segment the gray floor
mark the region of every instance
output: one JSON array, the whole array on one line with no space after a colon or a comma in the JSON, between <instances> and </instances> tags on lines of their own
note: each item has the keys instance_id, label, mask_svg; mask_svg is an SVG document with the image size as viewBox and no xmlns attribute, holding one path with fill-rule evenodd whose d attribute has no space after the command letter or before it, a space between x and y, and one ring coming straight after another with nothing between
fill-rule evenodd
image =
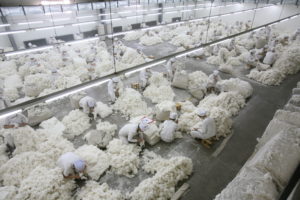
<instances>
[{"instance_id":1,"label":"gray floor","mask_svg":"<svg viewBox=\"0 0 300 200\"><path fill-rule=\"evenodd\" d=\"M186 135L181 139L177 139L174 143L168 144L161 142L152 147L146 148L156 152L164 157L169 157L177 155L189 156L193 160L194 168L194 172L187 182L191 185L190 190L181 198L185 200L209 200L214 198L234 177L252 153L257 143L256 139L261 136L276 110L283 107L290 97L292 90L300 79L300 74L290 76L279 86L275 87L265 86L246 78L245 74L250 73L242 67L235 68L235 76L250 82L254 89L254 93L245 106L234 119L233 132L222 152L217 156L213 156L216 151L223 141L219 141L210 149L205 148L196 141ZM107 182L109 186L115 189L119 189L124 193L132 191L141 181L149 176L140 170L139 174L132 179L108 173L101 177L99 182ZM203 61L187 58L185 61L185 69L190 72L200 70L209 75L216 67L207 64ZM71 109L68 99L56 103L51 106L57 117L61 120ZM108 104L108 96L106 90L106 85L101 85L103 86L90 89L86 92L91 96ZM114 123L120 128L128 121L119 114L115 114L104 120ZM173 88L176 94L175 101L191 98L186 91ZM75 148L83 144L82 135L73 140ZM138 80L137 73L135 75L124 81L127 85ZM165 69L161 66L157 66L152 69L160 72ZM221 73L222 78L229 78L233 76ZM145 99L150 107L154 105L149 100Z\"/></svg>"}]
</instances>

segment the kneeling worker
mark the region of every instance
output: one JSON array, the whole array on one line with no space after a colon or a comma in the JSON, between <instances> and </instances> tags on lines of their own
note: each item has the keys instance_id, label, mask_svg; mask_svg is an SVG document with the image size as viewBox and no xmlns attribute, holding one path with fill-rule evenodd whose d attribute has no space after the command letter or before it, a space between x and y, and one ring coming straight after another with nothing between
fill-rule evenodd
<instances>
[{"instance_id":1,"label":"kneeling worker","mask_svg":"<svg viewBox=\"0 0 300 200\"><path fill-rule=\"evenodd\" d=\"M63 170L63 175L65 178L74 179L80 179L85 172L86 167L86 163L78 156L74 153L70 152L64 153L66 154L61 155L57 162L58 166Z\"/></svg>"},{"instance_id":2,"label":"kneeling worker","mask_svg":"<svg viewBox=\"0 0 300 200\"><path fill-rule=\"evenodd\" d=\"M161 126L161 130L160 135L161 139L165 142L169 142L168 143L173 141L175 137L175 132L177 128L177 120L176 122L177 117L177 113L173 112L171 114L170 112L169 120L164 121L164 122Z\"/></svg>"}]
</instances>

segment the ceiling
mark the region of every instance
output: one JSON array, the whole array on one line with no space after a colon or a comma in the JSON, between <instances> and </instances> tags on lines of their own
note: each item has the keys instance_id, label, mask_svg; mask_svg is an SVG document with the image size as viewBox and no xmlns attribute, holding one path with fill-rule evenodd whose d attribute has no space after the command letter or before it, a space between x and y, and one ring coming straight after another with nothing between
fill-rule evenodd
<instances>
[{"instance_id":1,"label":"ceiling","mask_svg":"<svg viewBox=\"0 0 300 200\"><path fill-rule=\"evenodd\" d=\"M0 0L0 6L18 6L22 5L24 6L35 5L41 5L41 1L43 0ZM100 2L105 0L99 0L101 1L97 0L68 0L72 3L76 3L93 2ZM58 0L46 0L49 1L60 1Z\"/></svg>"}]
</instances>

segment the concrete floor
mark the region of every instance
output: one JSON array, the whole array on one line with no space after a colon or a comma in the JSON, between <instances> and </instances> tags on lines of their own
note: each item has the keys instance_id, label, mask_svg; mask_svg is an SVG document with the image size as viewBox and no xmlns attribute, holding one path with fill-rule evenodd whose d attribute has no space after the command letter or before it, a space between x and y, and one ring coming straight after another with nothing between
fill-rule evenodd
<instances>
[{"instance_id":1,"label":"concrete floor","mask_svg":"<svg viewBox=\"0 0 300 200\"><path fill-rule=\"evenodd\" d=\"M152 147L147 146L147 149L151 150L165 157L171 157L176 155L180 155L189 157L193 160L194 168L194 172L187 182L190 184L191 188L182 198L184 200L209 200L214 198L235 176L252 153L257 143L256 139L262 135L266 127L277 109L282 108L290 98L292 90L300 79L300 74L290 76L279 86L275 87L265 86L246 78L245 74L249 73L242 67L237 67L235 73L238 77L249 82L254 87L254 93L245 106L234 119L233 131L225 147L218 156L215 156L215 152L224 140L216 143L211 149L207 149L189 136L185 134L183 139L178 139L174 142L170 144L160 142L156 145ZM99 182L107 182L110 187L120 190L125 193L132 191L140 182L150 176L141 170L135 178L129 178L108 173L101 177ZM200 70L209 75L216 67L210 65L203 61L188 58L184 60L185 62L185 69L190 72ZM52 108L57 118L62 119L71 109L68 98L53 104ZM107 104L109 100L106 90L106 85L87 90L87 94ZM120 129L127 121L126 119L119 114L114 114L104 120L117 124ZM173 88L176 94L175 101L183 100L191 97L186 91ZM85 133L73 140L75 148L84 144L82 137ZM138 74L135 74L123 82L128 86L132 82L138 81ZM163 66L157 66L152 69L158 71L164 71ZM221 73L223 80L234 76ZM149 106L154 106L149 100L145 99ZM96 128L94 123L92 128Z\"/></svg>"}]
</instances>

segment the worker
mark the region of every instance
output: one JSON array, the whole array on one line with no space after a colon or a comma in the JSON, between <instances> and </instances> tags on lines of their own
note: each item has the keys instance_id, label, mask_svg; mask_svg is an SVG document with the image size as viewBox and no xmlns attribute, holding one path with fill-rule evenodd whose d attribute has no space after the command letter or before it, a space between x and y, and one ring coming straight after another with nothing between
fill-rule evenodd
<instances>
[{"instance_id":1,"label":"worker","mask_svg":"<svg viewBox=\"0 0 300 200\"><path fill-rule=\"evenodd\" d=\"M65 178L76 179L80 179L85 172L86 166L86 162L79 157L79 156L74 153L70 152L68 152L60 156L57 162L57 164L63 171L63 173L62 173Z\"/></svg>"},{"instance_id":2,"label":"worker","mask_svg":"<svg viewBox=\"0 0 300 200\"><path fill-rule=\"evenodd\" d=\"M274 48L274 50L279 43L279 39L275 38L273 38L269 43L269 48Z\"/></svg>"},{"instance_id":3,"label":"worker","mask_svg":"<svg viewBox=\"0 0 300 200\"><path fill-rule=\"evenodd\" d=\"M10 100L4 96L3 91L4 93L3 88L0 87L0 110L1 110L10 106L11 104Z\"/></svg>"},{"instance_id":4,"label":"worker","mask_svg":"<svg viewBox=\"0 0 300 200\"><path fill-rule=\"evenodd\" d=\"M222 80L219 74L219 71L218 70L214 70L212 74L210 74L208 78L209 80L207 84L207 91L208 93L213 92L217 92L217 88L216 86L219 80L220 81Z\"/></svg>"},{"instance_id":5,"label":"worker","mask_svg":"<svg viewBox=\"0 0 300 200\"><path fill-rule=\"evenodd\" d=\"M246 30L250 29L252 24L251 20L248 20L245 25L246 25Z\"/></svg>"},{"instance_id":6,"label":"worker","mask_svg":"<svg viewBox=\"0 0 300 200\"><path fill-rule=\"evenodd\" d=\"M263 60L263 63L271 66L274 64L277 58L277 56L275 52L275 49L273 48L269 50Z\"/></svg>"},{"instance_id":7,"label":"worker","mask_svg":"<svg viewBox=\"0 0 300 200\"><path fill-rule=\"evenodd\" d=\"M115 77L111 79L110 79L108 83L108 93L110 97L110 99L113 103L115 102L117 97L119 96L120 88L118 86L119 82L121 81L119 77Z\"/></svg>"},{"instance_id":8,"label":"worker","mask_svg":"<svg viewBox=\"0 0 300 200\"><path fill-rule=\"evenodd\" d=\"M142 90L144 90L148 84L148 81L151 75L151 72L149 68L145 69L143 69L141 70L139 75L140 77L141 82L141 86Z\"/></svg>"},{"instance_id":9,"label":"worker","mask_svg":"<svg viewBox=\"0 0 300 200\"><path fill-rule=\"evenodd\" d=\"M290 36L286 35L281 39L279 40L281 41L279 41L281 45L286 46L289 44L289 37Z\"/></svg>"},{"instance_id":10,"label":"worker","mask_svg":"<svg viewBox=\"0 0 300 200\"><path fill-rule=\"evenodd\" d=\"M203 109L199 108L196 112L197 115L203 120L202 127L199 129L196 128L191 131L191 136L196 139L200 139L203 141L201 141L204 145L207 143L211 144L210 139L215 136L216 136L216 126L215 122L213 118L207 117L207 111Z\"/></svg>"},{"instance_id":11,"label":"worker","mask_svg":"<svg viewBox=\"0 0 300 200\"><path fill-rule=\"evenodd\" d=\"M255 55L256 53L256 52L253 48L250 52L250 53L246 59L246 62L247 68L252 69L250 68L255 68L257 64L258 60Z\"/></svg>"},{"instance_id":12,"label":"worker","mask_svg":"<svg viewBox=\"0 0 300 200\"><path fill-rule=\"evenodd\" d=\"M11 115L7 117L5 121L4 128L8 129L9 128L22 127L27 125L28 123L28 118L22 114L21 113L17 113L12 115Z\"/></svg>"},{"instance_id":13,"label":"worker","mask_svg":"<svg viewBox=\"0 0 300 200\"><path fill-rule=\"evenodd\" d=\"M300 41L300 28L298 28L296 32L291 36L291 40L293 40Z\"/></svg>"},{"instance_id":14,"label":"worker","mask_svg":"<svg viewBox=\"0 0 300 200\"><path fill-rule=\"evenodd\" d=\"M81 108L82 108L84 113L90 114L89 115L89 117L93 117L92 114L96 105L96 100L93 98L89 96L84 96L86 97L81 98L79 102L80 109Z\"/></svg>"},{"instance_id":15,"label":"worker","mask_svg":"<svg viewBox=\"0 0 300 200\"><path fill-rule=\"evenodd\" d=\"M271 27L269 26L268 25L265 29L265 33L267 37L267 39L268 41L271 36Z\"/></svg>"},{"instance_id":16,"label":"worker","mask_svg":"<svg viewBox=\"0 0 300 200\"><path fill-rule=\"evenodd\" d=\"M173 141L175 137L175 132L177 128L177 113L173 112L171 112L169 116L169 120L164 121L164 122L160 127L161 131L160 132L160 136L163 141L169 143Z\"/></svg>"},{"instance_id":17,"label":"worker","mask_svg":"<svg viewBox=\"0 0 300 200\"><path fill-rule=\"evenodd\" d=\"M212 51L213 55L217 56L219 52L220 48L220 46L221 45L217 44L213 46L213 50Z\"/></svg>"},{"instance_id":18,"label":"worker","mask_svg":"<svg viewBox=\"0 0 300 200\"><path fill-rule=\"evenodd\" d=\"M231 51L234 49L236 43L235 38L232 38L228 46L228 50Z\"/></svg>"},{"instance_id":19,"label":"worker","mask_svg":"<svg viewBox=\"0 0 300 200\"><path fill-rule=\"evenodd\" d=\"M176 61L175 58L170 58L172 59L169 59L166 65L166 67L168 78L171 82L173 79L174 74L176 69L173 67L172 68L172 64Z\"/></svg>"},{"instance_id":20,"label":"worker","mask_svg":"<svg viewBox=\"0 0 300 200\"><path fill-rule=\"evenodd\" d=\"M138 142L141 146L144 146L143 132L147 130L149 126L149 124L153 122L153 120L149 118L145 117L141 119L142 120L138 123L131 123L127 124L120 129L119 134L118 134L120 139L122 140L123 144L128 144L129 142L136 143ZM138 136L138 139L135 139L136 136Z\"/></svg>"},{"instance_id":21,"label":"worker","mask_svg":"<svg viewBox=\"0 0 300 200\"><path fill-rule=\"evenodd\" d=\"M1 138L2 136L3 140L3 144L5 144L6 148L5 152L7 153L9 158L11 158L13 156L13 152L16 148L14 141L14 139L11 133L7 133L9 134L4 134L4 136L0 135Z\"/></svg>"}]
</instances>

